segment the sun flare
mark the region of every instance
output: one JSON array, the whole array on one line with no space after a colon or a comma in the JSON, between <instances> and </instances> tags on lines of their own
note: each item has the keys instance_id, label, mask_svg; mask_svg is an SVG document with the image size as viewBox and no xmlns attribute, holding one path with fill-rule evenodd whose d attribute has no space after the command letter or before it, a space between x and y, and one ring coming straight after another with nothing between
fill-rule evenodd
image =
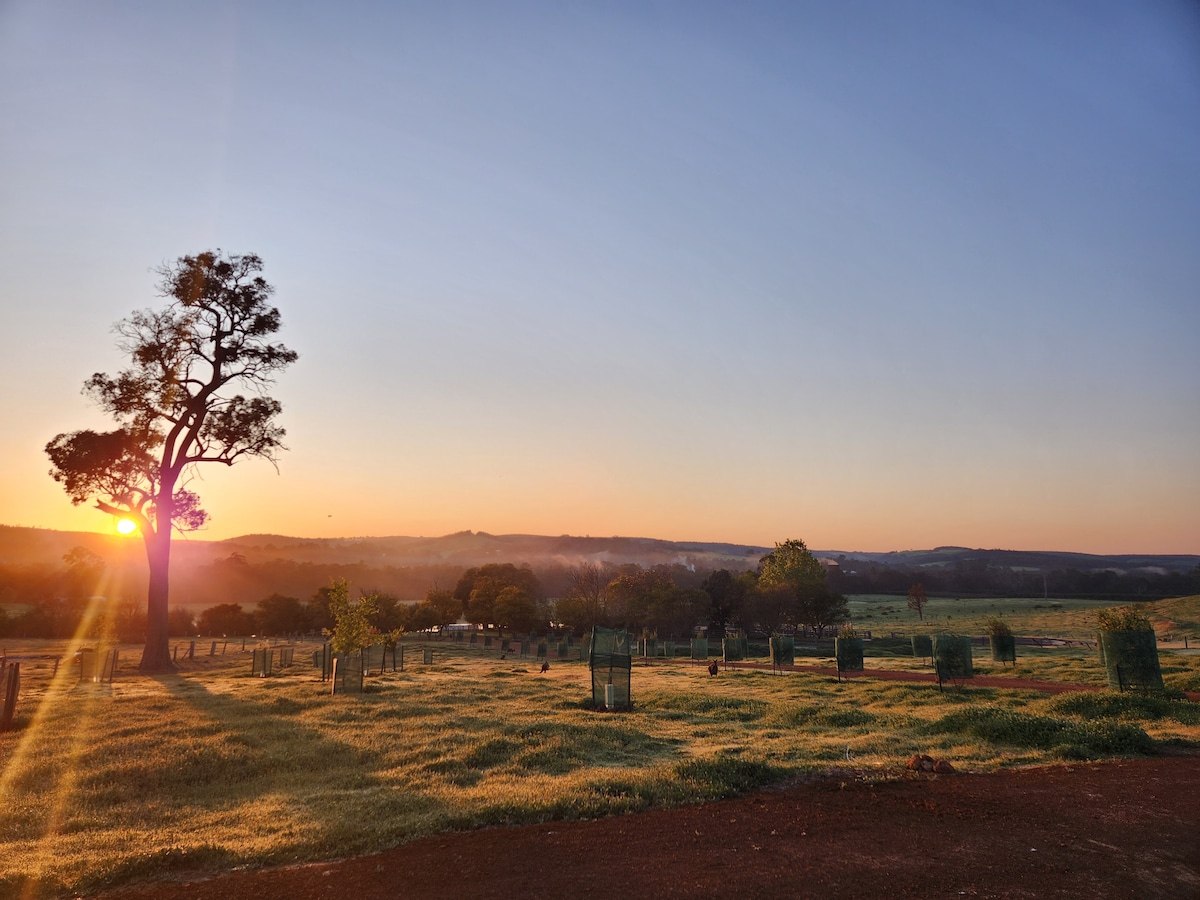
<instances>
[{"instance_id":1,"label":"sun flare","mask_svg":"<svg viewBox=\"0 0 1200 900\"><path fill-rule=\"evenodd\" d=\"M123 535L128 535L134 533L137 529L137 524L132 519L122 518L117 523L116 527L118 532Z\"/></svg>"}]
</instances>

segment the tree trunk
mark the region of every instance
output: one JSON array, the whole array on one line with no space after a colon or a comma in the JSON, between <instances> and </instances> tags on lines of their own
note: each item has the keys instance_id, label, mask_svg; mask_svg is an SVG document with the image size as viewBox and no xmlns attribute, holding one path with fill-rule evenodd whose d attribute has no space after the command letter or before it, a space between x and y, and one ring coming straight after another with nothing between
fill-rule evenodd
<instances>
[{"instance_id":1,"label":"tree trunk","mask_svg":"<svg viewBox=\"0 0 1200 900\"><path fill-rule=\"evenodd\" d=\"M149 580L147 606L147 626L145 644L139 670L144 673L174 672L175 667L170 655L168 621L168 599L171 538L171 526L168 520L166 525L159 524L158 533L146 536L146 547L149 571Z\"/></svg>"}]
</instances>

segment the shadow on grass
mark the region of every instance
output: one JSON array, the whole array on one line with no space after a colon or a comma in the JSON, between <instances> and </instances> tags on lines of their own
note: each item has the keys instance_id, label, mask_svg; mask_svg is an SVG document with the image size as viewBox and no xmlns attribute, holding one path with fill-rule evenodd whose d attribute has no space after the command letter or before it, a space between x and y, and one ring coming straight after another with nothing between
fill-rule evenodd
<instances>
[{"instance_id":1,"label":"shadow on grass","mask_svg":"<svg viewBox=\"0 0 1200 900\"><path fill-rule=\"evenodd\" d=\"M183 731L165 736L164 755L142 760L126 760L119 781L99 780L90 786L106 802L133 801L130 791L203 813L227 814L232 825L213 839L180 828L170 846L156 848L105 873L105 881L111 883L182 870L214 870L240 863L262 864L350 855L383 849L428 831L428 821L447 815L442 802L383 779L375 773L382 763L376 753L326 735L321 727L306 724L294 715L305 705L289 697L247 698L244 692L214 693L198 680L172 675L154 679L196 714ZM245 853L239 843L260 848ZM365 827L363 817L369 816L374 827Z\"/></svg>"}]
</instances>

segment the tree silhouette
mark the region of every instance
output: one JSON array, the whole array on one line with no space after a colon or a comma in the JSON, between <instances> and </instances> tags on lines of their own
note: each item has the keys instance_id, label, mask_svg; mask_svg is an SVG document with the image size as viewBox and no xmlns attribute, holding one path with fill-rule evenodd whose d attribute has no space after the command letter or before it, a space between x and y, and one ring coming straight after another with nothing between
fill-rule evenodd
<instances>
[{"instance_id":1,"label":"tree silhouette","mask_svg":"<svg viewBox=\"0 0 1200 900\"><path fill-rule=\"evenodd\" d=\"M168 592L172 530L192 531L208 520L197 495L185 487L200 463L233 464L243 457L262 457L274 463L286 432L275 423L282 406L263 392L279 372L298 358L295 352L271 340L281 325L280 312L267 302L274 290L261 276L262 260L254 254L225 256L220 250L185 256L158 270L160 296L171 298L163 311L141 310L115 325L119 345L132 363L114 377L98 372L85 382L84 393L119 424L112 432L81 431L59 434L45 446L53 467L50 472L77 505L91 499L102 512L134 520L143 535L149 568L146 641L140 667L145 673L173 669L168 643ZM257 394L248 399L239 388Z\"/></svg>"},{"instance_id":2,"label":"tree silhouette","mask_svg":"<svg viewBox=\"0 0 1200 900\"><path fill-rule=\"evenodd\" d=\"M917 582L910 587L907 597L907 608L917 611L921 621L923 621L923 610L928 601L927 595L922 583Z\"/></svg>"}]
</instances>

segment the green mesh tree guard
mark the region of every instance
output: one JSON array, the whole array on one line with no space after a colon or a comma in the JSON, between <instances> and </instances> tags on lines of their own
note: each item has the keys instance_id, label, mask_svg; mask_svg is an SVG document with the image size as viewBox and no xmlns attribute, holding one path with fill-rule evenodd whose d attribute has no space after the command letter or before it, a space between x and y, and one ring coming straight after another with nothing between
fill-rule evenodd
<instances>
[{"instance_id":1,"label":"green mesh tree guard","mask_svg":"<svg viewBox=\"0 0 1200 900\"><path fill-rule=\"evenodd\" d=\"M744 659L741 639L734 637L729 637L722 640L722 644L723 658L725 662L738 661Z\"/></svg>"},{"instance_id":2,"label":"green mesh tree guard","mask_svg":"<svg viewBox=\"0 0 1200 900\"><path fill-rule=\"evenodd\" d=\"M863 655L864 651L862 638L847 638L837 637L835 641L835 654L838 671L862 671L864 667Z\"/></svg>"},{"instance_id":3,"label":"green mesh tree guard","mask_svg":"<svg viewBox=\"0 0 1200 900\"><path fill-rule=\"evenodd\" d=\"M375 660L378 656L379 674L383 674L390 664L392 671L396 671L396 644L381 643L372 647L367 660L367 673L374 671L376 664Z\"/></svg>"},{"instance_id":4,"label":"green mesh tree guard","mask_svg":"<svg viewBox=\"0 0 1200 900\"><path fill-rule=\"evenodd\" d=\"M789 666L795 664L795 646L794 637L789 635L778 635L770 637L769 644L770 657L772 666Z\"/></svg>"},{"instance_id":5,"label":"green mesh tree guard","mask_svg":"<svg viewBox=\"0 0 1200 900\"><path fill-rule=\"evenodd\" d=\"M1164 687L1158 656L1155 633L1151 631L1107 631L1100 634L1109 687L1120 690L1163 691Z\"/></svg>"},{"instance_id":6,"label":"green mesh tree guard","mask_svg":"<svg viewBox=\"0 0 1200 900\"><path fill-rule=\"evenodd\" d=\"M673 658L675 655L675 641L664 641L661 655L667 658Z\"/></svg>"},{"instance_id":7,"label":"green mesh tree guard","mask_svg":"<svg viewBox=\"0 0 1200 900\"><path fill-rule=\"evenodd\" d=\"M265 677L272 674L274 655L274 651L268 648L260 648L252 651L252 675L261 677Z\"/></svg>"},{"instance_id":8,"label":"green mesh tree guard","mask_svg":"<svg viewBox=\"0 0 1200 900\"><path fill-rule=\"evenodd\" d=\"M709 655L709 644L707 638L693 638L691 641L690 658L694 660L706 660Z\"/></svg>"},{"instance_id":9,"label":"green mesh tree guard","mask_svg":"<svg viewBox=\"0 0 1200 900\"><path fill-rule=\"evenodd\" d=\"M362 693L364 677L364 655L360 651L348 654L335 656L333 664L332 693L337 694Z\"/></svg>"},{"instance_id":10,"label":"green mesh tree guard","mask_svg":"<svg viewBox=\"0 0 1200 900\"><path fill-rule=\"evenodd\" d=\"M1103 639L1103 632L1097 632L1096 637L1100 665L1107 667Z\"/></svg>"},{"instance_id":11,"label":"green mesh tree guard","mask_svg":"<svg viewBox=\"0 0 1200 900\"><path fill-rule=\"evenodd\" d=\"M911 640L912 651L914 657L923 658L931 658L933 654L932 647L932 638L928 635L912 635Z\"/></svg>"},{"instance_id":12,"label":"green mesh tree guard","mask_svg":"<svg viewBox=\"0 0 1200 900\"><path fill-rule=\"evenodd\" d=\"M106 651L99 678L101 683L111 683L115 677L119 656L119 650L114 648Z\"/></svg>"},{"instance_id":13,"label":"green mesh tree guard","mask_svg":"<svg viewBox=\"0 0 1200 900\"><path fill-rule=\"evenodd\" d=\"M570 648L568 642L564 640L565 641L560 641L555 644L556 650L556 658L561 659L566 659L568 656Z\"/></svg>"},{"instance_id":14,"label":"green mesh tree guard","mask_svg":"<svg viewBox=\"0 0 1200 900\"><path fill-rule=\"evenodd\" d=\"M1015 663L1016 655L1016 638L1012 635L994 635L989 637L992 661L999 661L1003 663L1010 662Z\"/></svg>"},{"instance_id":15,"label":"green mesh tree guard","mask_svg":"<svg viewBox=\"0 0 1200 900\"><path fill-rule=\"evenodd\" d=\"M592 677L592 699L594 708L627 709L631 707L630 681L631 677L631 638L625 630L608 629L597 626L593 630L590 645L589 665Z\"/></svg>"},{"instance_id":16,"label":"green mesh tree guard","mask_svg":"<svg viewBox=\"0 0 1200 900\"><path fill-rule=\"evenodd\" d=\"M90 682L94 680L96 664L96 652L91 648L83 648L77 653L75 658L79 665L79 675L78 680L81 682ZM252 670L252 674L260 674L257 672Z\"/></svg>"},{"instance_id":17,"label":"green mesh tree guard","mask_svg":"<svg viewBox=\"0 0 1200 900\"><path fill-rule=\"evenodd\" d=\"M314 651L313 664L321 669L321 681L327 681L332 677L333 663L333 656L331 646L327 641L320 650Z\"/></svg>"},{"instance_id":18,"label":"green mesh tree guard","mask_svg":"<svg viewBox=\"0 0 1200 900\"><path fill-rule=\"evenodd\" d=\"M932 647L934 664L939 680L973 678L973 661L970 637L946 635L933 636Z\"/></svg>"}]
</instances>

